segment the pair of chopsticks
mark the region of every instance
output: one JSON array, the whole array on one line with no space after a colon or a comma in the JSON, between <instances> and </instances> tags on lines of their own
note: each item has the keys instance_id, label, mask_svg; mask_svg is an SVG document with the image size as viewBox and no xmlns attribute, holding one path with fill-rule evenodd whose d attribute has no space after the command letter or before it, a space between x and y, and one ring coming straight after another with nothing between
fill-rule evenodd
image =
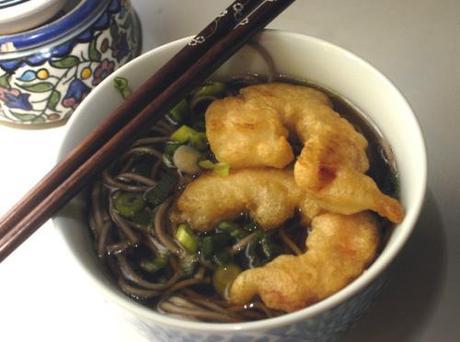
<instances>
[{"instance_id":1,"label":"pair of chopsticks","mask_svg":"<svg viewBox=\"0 0 460 342\"><path fill-rule=\"evenodd\" d=\"M6 257L73 197L121 151L131 144L136 138L157 121L180 99L203 82L221 65L240 48L256 33L263 28L291 4L295 0L242 0L234 2L227 8L168 62L148 79L119 106L60 163L56 166L15 205L0 219L0 262Z\"/></svg>"}]
</instances>

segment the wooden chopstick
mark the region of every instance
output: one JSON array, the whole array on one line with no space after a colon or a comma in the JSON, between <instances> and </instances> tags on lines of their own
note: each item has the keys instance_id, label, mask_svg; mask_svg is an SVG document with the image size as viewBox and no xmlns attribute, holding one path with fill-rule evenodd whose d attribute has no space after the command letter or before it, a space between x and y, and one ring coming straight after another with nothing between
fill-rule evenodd
<instances>
[{"instance_id":1,"label":"wooden chopstick","mask_svg":"<svg viewBox=\"0 0 460 342\"><path fill-rule=\"evenodd\" d=\"M91 155L132 118L138 113L160 93L193 64L205 52L219 40L234 28L237 24L260 4L261 0L247 0L243 1L235 1L197 35L193 39L190 44L182 49L164 66L157 71L146 81L125 101L112 113L91 133L58 165L47 175L13 207L0 219L0 237L2 232L18 222L30 209L34 207L74 171Z\"/></svg>"},{"instance_id":2,"label":"wooden chopstick","mask_svg":"<svg viewBox=\"0 0 460 342\"><path fill-rule=\"evenodd\" d=\"M151 78L110 116L101 126L72 151L70 155L49 173L20 201L0 221L0 261L6 257L58 210L64 206L75 195L122 150L154 123L178 100L200 84L253 36L257 32L264 27L295 0L251 0L249 1L236 1L202 32L210 32L209 45L199 46L204 43L199 35L184 49L200 48L192 53L181 51L156 74ZM241 17L235 17L234 5L247 4L247 9ZM193 56L193 63L187 63L187 69L175 64L179 61L184 61L187 56ZM221 27L215 23L220 18L227 18L216 23L226 23L227 27ZM167 86L161 86L161 81L166 82ZM214 38L213 31L219 36Z\"/></svg>"},{"instance_id":3,"label":"wooden chopstick","mask_svg":"<svg viewBox=\"0 0 460 342\"><path fill-rule=\"evenodd\" d=\"M231 31L240 20L246 16L260 4L261 0L246 0L244 1L235 1L197 35L189 45L179 51L171 60L144 83L91 133L58 165L49 173L14 206L0 219L0 237L4 236L9 229L20 221L31 209L35 207L99 148L134 116L138 113L175 79L180 75L216 42Z\"/></svg>"}]
</instances>

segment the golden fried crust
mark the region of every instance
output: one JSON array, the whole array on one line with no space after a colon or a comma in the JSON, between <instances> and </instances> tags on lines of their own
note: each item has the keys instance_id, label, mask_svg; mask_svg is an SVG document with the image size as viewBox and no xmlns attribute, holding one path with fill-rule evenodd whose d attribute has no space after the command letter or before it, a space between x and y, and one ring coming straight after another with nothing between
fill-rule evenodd
<instances>
[{"instance_id":1,"label":"golden fried crust","mask_svg":"<svg viewBox=\"0 0 460 342\"><path fill-rule=\"evenodd\" d=\"M403 210L399 202L380 192L374 181L364 174L370 167L366 153L367 141L350 123L333 110L327 96L316 89L284 83L269 83L242 88L240 96L215 101L206 112L207 133L211 148L219 160L230 163L232 168L260 167L271 167L282 168L292 161L293 155L287 139L288 131L295 134L304 145L294 168L295 181L303 190L314 198L323 209L337 213L348 214L370 209L396 223L402 222Z\"/></svg>"},{"instance_id":2,"label":"golden fried crust","mask_svg":"<svg viewBox=\"0 0 460 342\"><path fill-rule=\"evenodd\" d=\"M206 134L216 158L220 161L230 163L233 168L268 166L278 168L283 168L293 160L294 156L290 145L287 139L288 131L281 123L275 110L268 106L260 106L252 101L247 101L234 97L230 97L214 101L206 111Z\"/></svg>"},{"instance_id":3,"label":"golden fried crust","mask_svg":"<svg viewBox=\"0 0 460 342\"><path fill-rule=\"evenodd\" d=\"M244 271L236 279L230 289L230 301L235 304L243 304L248 302L257 294L267 306L272 309L290 312L300 309L323 299L340 290L361 274L374 259L379 245L379 235L377 225L370 214L364 212L348 216L328 213L315 217L312 222L312 230L307 239L307 252L299 256L286 255L280 256L264 266Z\"/></svg>"},{"instance_id":4,"label":"golden fried crust","mask_svg":"<svg viewBox=\"0 0 460 342\"><path fill-rule=\"evenodd\" d=\"M294 167L294 174L297 185L306 191L316 202L319 206L328 211L347 215L369 209L373 211L395 223L401 222L404 215L402 207L398 201L382 193L373 179L363 173L359 162L355 162L354 158L361 158L352 152L357 150L349 147L351 144L342 143L332 135L319 135L307 141Z\"/></svg>"},{"instance_id":5,"label":"golden fried crust","mask_svg":"<svg viewBox=\"0 0 460 342\"><path fill-rule=\"evenodd\" d=\"M367 176L352 170L340 170L334 174L333 179L322 187L310 192L310 198L320 207L327 211L349 215L364 210L372 210L378 213L380 216L388 218L391 222L398 223L402 221L404 214L402 207L397 200L380 192L376 184L371 178ZM304 170L301 157L295 167L296 181L300 187L309 181Z\"/></svg>"},{"instance_id":6,"label":"golden fried crust","mask_svg":"<svg viewBox=\"0 0 460 342\"><path fill-rule=\"evenodd\" d=\"M211 173L204 174L189 184L176 201L175 208L171 214L171 221L176 222L188 222L193 229L201 231L207 231L213 229L220 221L234 218L243 212L248 212L253 219L264 229L276 228L294 215L297 208L301 209L302 220L307 222L320 210L311 200L310 202L295 184L292 170L288 169L282 170L262 168L260 169L250 169L232 170L229 176L221 176Z\"/></svg>"}]
</instances>

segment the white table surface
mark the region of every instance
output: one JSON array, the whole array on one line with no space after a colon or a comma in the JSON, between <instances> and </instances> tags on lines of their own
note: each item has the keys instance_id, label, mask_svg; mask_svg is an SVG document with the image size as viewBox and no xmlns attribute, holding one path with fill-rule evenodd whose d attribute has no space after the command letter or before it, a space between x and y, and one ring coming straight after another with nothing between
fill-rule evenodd
<instances>
[{"instance_id":1,"label":"white table surface","mask_svg":"<svg viewBox=\"0 0 460 342\"><path fill-rule=\"evenodd\" d=\"M425 207L412 237L400 256L391 281L376 302L360 321L343 337L343 341L460 341L460 163L459 148L460 104L460 0L298 0L269 27L299 32L323 38L348 49L368 60L390 78L405 95L419 118L427 142L429 165L429 185ZM0 341L154 341L122 317L120 310L106 302L75 273L50 220L0 265ZM66 127L39 129L18 129L0 125L0 213L4 212L54 165L55 155ZM132 0L142 20L144 32L144 51L164 43L197 32L231 1L215 0Z\"/></svg>"}]
</instances>

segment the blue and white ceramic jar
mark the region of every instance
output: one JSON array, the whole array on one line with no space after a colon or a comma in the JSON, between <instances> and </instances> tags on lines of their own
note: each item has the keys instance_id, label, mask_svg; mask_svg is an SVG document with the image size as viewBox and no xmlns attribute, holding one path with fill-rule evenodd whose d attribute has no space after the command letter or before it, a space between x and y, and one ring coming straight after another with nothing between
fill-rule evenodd
<instances>
[{"instance_id":1,"label":"blue and white ceramic jar","mask_svg":"<svg viewBox=\"0 0 460 342\"><path fill-rule=\"evenodd\" d=\"M138 18L128 0L67 0L65 6L48 22L28 31L0 36L0 120L5 122L30 125L52 123L67 119L86 95L106 77L117 68L137 56L141 51L141 28Z\"/></svg>"}]
</instances>

